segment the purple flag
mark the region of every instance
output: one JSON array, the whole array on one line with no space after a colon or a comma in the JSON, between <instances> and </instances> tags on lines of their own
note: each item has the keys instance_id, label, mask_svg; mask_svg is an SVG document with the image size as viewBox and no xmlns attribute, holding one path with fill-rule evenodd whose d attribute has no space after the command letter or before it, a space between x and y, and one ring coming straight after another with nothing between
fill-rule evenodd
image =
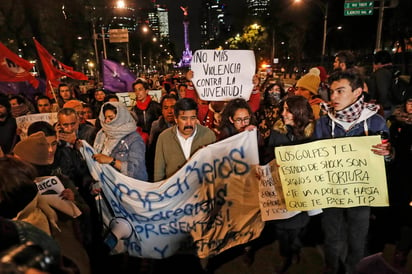
<instances>
[{"instance_id":1,"label":"purple flag","mask_svg":"<svg viewBox=\"0 0 412 274\"><path fill-rule=\"evenodd\" d=\"M127 92L132 91L132 84L137 78L135 74L125 67L120 64L110 60L104 58L103 63L103 88L112 92Z\"/></svg>"},{"instance_id":2,"label":"purple flag","mask_svg":"<svg viewBox=\"0 0 412 274\"><path fill-rule=\"evenodd\" d=\"M38 88L34 88L32 85L27 82L0 82L0 93L2 93L8 95L14 95L23 94L28 98L32 100L33 100L36 93L45 94L46 84L45 80L40 78L36 78L39 82L39 84Z\"/></svg>"}]
</instances>

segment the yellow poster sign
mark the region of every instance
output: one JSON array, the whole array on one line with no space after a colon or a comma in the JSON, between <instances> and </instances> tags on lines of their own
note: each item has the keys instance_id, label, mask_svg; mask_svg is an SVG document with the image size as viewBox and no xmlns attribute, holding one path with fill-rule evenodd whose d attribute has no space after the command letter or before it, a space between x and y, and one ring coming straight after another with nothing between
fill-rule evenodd
<instances>
[{"instance_id":1,"label":"yellow poster sign","mask_svg":"<svg viewBox=\"0 0 412 274\"><path fill-rule=\"evenodd\" d=\"M362 136L321 140L301 145L277 147L275 151L287 209L300 211L332 207L346 208L360 206L389 206L385 167L383 156L374 154L371 150L371 146L381 142L380 136Z\"/></svg>"}]
</instances>

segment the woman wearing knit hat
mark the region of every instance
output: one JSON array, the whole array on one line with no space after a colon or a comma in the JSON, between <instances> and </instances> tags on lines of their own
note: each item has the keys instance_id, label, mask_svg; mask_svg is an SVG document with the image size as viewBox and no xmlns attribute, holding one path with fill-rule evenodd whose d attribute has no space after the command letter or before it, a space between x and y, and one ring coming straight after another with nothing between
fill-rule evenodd
<instances>
[{"instance_id":1,"label":"woman wearing knit hat","mask_svg":"<svg viewBox=\"0 0 412 274\"><path fill-rule=\"evenodd\" d=\"M327 78L328 76L326 70L323 66L318 66L310 69L309 72L317 75L320 77L320 83L318 91L319 96L326 102L330 101L330 94L329 96L330 90L329 85L327 82Z\"/></svg>"},{"instance_id":2,"label":"woman wearing knit hat","mask_svg":"<svg viewBox=\"0 0 412 274\"><path fill-rule=\"evenodd\" d=\"M312 108L315 120L319 118L321 114L321 110L320 103L324 102L320 97L318 93L320 82L320 77L313 73L309 72L303 76L297 81L295 94L305 97L309 102Z\"/></svg>"}]
</instances>

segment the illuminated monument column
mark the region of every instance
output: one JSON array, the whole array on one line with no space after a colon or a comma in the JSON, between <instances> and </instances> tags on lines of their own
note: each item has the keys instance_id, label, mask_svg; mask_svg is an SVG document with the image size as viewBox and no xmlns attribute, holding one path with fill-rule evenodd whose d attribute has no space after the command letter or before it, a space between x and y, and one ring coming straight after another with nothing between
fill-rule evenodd
<instances>
[{"instance_id":1,"label":"illuminated monument column","mask_svg":"<svg viewBox=\"0 0 412 274\"><path fill-rule=\"evenodd\" d=\"M185 49L183 52L182 58L179 63L179 67L189 67L191 62L192 57L192 53L190 50L189 38L188 31L189 24L188 11L188 7L179 7L183 10L184 16L183 24L184 26L184 41Z\"/></svg>"}]
</instances>

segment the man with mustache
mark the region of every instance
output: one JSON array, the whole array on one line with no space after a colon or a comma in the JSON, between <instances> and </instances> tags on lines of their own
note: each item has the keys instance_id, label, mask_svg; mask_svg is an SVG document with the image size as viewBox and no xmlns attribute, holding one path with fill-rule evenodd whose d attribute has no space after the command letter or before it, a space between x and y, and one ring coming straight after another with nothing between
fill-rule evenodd
<instances>
[{"instance_id":1,"label":"man with mustache","mask_svg":"<svg viewBox=\"0 0 412 274\"><path fill-rule=\"evenodd\" d=\"M190 98L182 98L176 102L174 107L175 125L165 130L159 135L156 146L154 170L154 181L159 181L168 178L184 165L190 157L192 155L200 148L216 141L216 136L212 130L199 124L197 117L198 107L196 102Z\"/></svg>"}]
</instances>

